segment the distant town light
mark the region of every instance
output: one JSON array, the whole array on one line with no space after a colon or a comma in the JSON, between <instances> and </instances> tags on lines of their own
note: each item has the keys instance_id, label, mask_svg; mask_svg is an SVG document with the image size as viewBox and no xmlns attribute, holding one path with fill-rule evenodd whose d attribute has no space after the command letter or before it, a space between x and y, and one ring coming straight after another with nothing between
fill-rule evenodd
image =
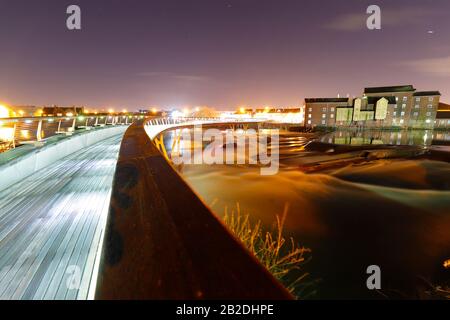
<instances>
[{"instance_id":1,"label":"distant town light","mask_svg":"<svg viewBox=\"0 0 450 320\"><path fill-rule=\"evenodd\" d=\"M9 110L6 106L2 105L0 105L0 118L8 118L9 116Z\"/></svg>"}]
</instances>

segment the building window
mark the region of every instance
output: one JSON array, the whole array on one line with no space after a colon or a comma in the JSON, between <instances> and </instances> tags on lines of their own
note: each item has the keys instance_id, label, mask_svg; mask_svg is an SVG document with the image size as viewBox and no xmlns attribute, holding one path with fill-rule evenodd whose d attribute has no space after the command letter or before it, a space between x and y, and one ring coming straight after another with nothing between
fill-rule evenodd
<instances>
[{"instance_id":1,"label":"building window","mask_svg":"<svg viewBox=\"0 0 450 320\"><path fill-rule=\"evenodd\" d=\"M322 118L326 118L326 114L322 114Z\"/></svg>"},{"instance_id":2,"label":"building window","mask_svg":"<svg viewBox=\"0 0 450 320\"><path fill-rule=\"evenodd\" d=\"M416 97L415 101L418 102L420 102L420 97Z\"/></svg>"},{"instance_id":3,"label":"building window","mask_svg":"<svg viewBox=\"0 0 450 320\"><path fill-rule=\"evenodd\" d=\"M405 109L406 108L406 104L402 104L402 109Z\"/></svg>"},{"instance_id":4,"label":"building window","mask_svg":"<svg viewBox=\"0 0 450 320\"><path fill-rule=\"evenodd\" d=\"M308 118L311 118L312 116L312 114L308 114Z\"/></svg>"},{"instance_id":5,"label":"building window","mask_svg":"<svg viewBox=\"0 0 450 320\"><path fill-rule=\"evenodd\" d=\"M330 110L332 112L334 112L334 107L331 107Z\"/></svg>"},{"instance_id":6,"label":"building window","mask_svg":"<svg viewBox=\"0 0 450 320\"><path fill-rule=\"evenodd\" d=\"M397 97L395 97L396 102L398 102L399 98Z\"/></svg>"},{"instance_id":7,"label":"building window","mask_svg":"<svg viewBox=\"0 0 450 320\"><path fill-rule=\"evenodd\" d=\"M401 116L404 116L405 114L405 112L403 110L401 113Z\"/></svg>"},{"instance_id":8,"label":"building window","mask_svg":"<svg viewBox=\"0 0 450 320\"><path fill-rule=\"evenodd\" d=\"M419 109L420 107L417 103L415 106L415 109Z\"/></svg>"},{"instance_id":9,"label":"building window","mask_svg":"<svg viewBox=\"0 0 450 320\"><path fill-rule=\"evenodd\" d=\"M426 115L427 116L431 116L431 112L427 112Z\"/></svg>"},{"instance_id":10,"label":"building window","mask_svg":"<svg viewBox=\"0 0 450 320\"><path fill-rule=\"evenodd\" d=\"M434 105L430 104L429 103L428 108L432 109L430 108L433 108L433 106Z\"/></svg>"},{"instance_id":11,"label":"building window","mask_svg":"<svg viewBox=\"0 0 450 320\"><path fill-rule=\"evenodd\" d=\"M396 116L397 112L394 111L393 114L394 118Z\"/></svg>"},{"instance_id":12,"label":"building window","mask_svg":"<svg viewBox=\"0 0 450 320\"><path fill-rule=\"evenodd\" d=\"M324 112L328 111L327 110L327 108L325 107L321 110Z\"/></svg>"},{"instance_id":13,"label":"building window","mask_svg":"<svg viewBox=\"0 0 450 320\"><path fill-rule=\"evenodd\" d=\"M404 123L404 119L400 119L400 124L403 124Z\"/></svg>"},{"instance_id":14,"label":"building window","mask_svg":"<svg viewBox=\"0 0 450 320\"><path fill-rule=\"evenodd\" d=\"M311 107L308 109L310 113L311 111L312 113L312 108Z\"/></svg>"},{"instance_id":15,"label":"building window","mask_svg":"<svg viewBox=\"0 0 450 320\"><path fill-rule=\"evenodd\" d=\"M418 112L414 112L413 115L417 117L419 113Z\"/></svg>"},{"instance_id":16,"label":"building window","mask_svg":"<svg viewBox=\"0 0 450 320\"><path fill-rule=\"evenodd\" d=\"M308 120L308 124L311 124L311 120Z\"/></svg>"},{"instance_id":17,"label":"building window","mask_svg":"<svg viewBox=\"0 0 450 320\"><path fill-rule=\"evenodd\" d=\"M334 118L334 114L331 114L330 117L333 118Z\"/></svg>"},{"instance_id":18,"label":"building window","mask_svg":"<svg viewBox=\"0 0 450 320\"><path fill-rule=\"evenodd\" d=\"M326 121L324 120L322 120L322 124L325 125L326 123Z\"/></svg>"},{"instance_id":19,"label":"building window","mask_svg":"<svg viewBox=\"0 0 450 320\"><path fill-rule=\"evenodd\" d=\"M430 119L426 119L426 123L430 123L432 121Z\"/></svg>"},{"instance_id":20,"label":"building window","mask_svg":"<svg viewBox=\"0 0 450 320\"><path fill-rule=\"evenodd\" d=\"M433 97L429 97L428 101L431 102L433 102L434 98Z\"/></svg>"},{"instance_id":21,"label":"building window","mask_svg":"<svg viewBox=\"0 0 450 320\"><path fill-rule=\"evenodd\" d=\"M403 100L401 101L406 102L407 101L407 97L403 97Z\"/></svg>"}]
</instances>

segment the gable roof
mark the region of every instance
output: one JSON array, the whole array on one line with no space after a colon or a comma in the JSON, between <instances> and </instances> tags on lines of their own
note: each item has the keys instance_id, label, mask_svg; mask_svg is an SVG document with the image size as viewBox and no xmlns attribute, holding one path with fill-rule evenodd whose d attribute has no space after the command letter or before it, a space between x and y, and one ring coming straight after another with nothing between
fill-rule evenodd
<instances>
[{"instance_id":1,"label":"gable roof","mask_svg":"<svg viewBox=\"0 0 450 320\"><path fill-rule=\"evenodd\" d=\"M377 87L367 87L364 89L364 93L376 93L395 92L406 92L415 91L416 89L411 85L403 85L399 86L395 86Z\"/></svg>"},{"instance_id":2,"label":"gable roof","mask_svg":"<svg viewBox=\"0 0 450 320\"><path fill-rule=\"evenodd\" d=\"M384 96L376 97L369 96L368 98L367 96L368 102L368 104L376 104L380 99L385 98L387 101L388 99L388 104L396 104L396 101L395 96L388 96L382 97Z\"/></svg>"},{"instance_id":3,"label":"gable roof","mask_svg":"<svg viewBox=\"0 0 450 320\"><path fill-rule=\"evenodd\" d=\"M350 98L305 98L305 102L308 103L348 103L349 99Z\"/></svg>"},{"instance_id":4,"label":"gable roof","mask_svg":"<svg viewBox=\"0 0 450 320\"><path fill-rule=\"evenodd\" d=\"M414 96L439 96L441 95L439 91L419 91L414 93Z\"/></svg>"}]
</instances>

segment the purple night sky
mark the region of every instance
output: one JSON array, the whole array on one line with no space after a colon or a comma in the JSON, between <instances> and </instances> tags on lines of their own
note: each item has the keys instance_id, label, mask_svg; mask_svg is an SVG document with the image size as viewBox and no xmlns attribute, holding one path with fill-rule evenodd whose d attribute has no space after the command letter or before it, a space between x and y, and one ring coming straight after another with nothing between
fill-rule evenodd
<instances>
[{"instance_id":1,"label":"purple night sky","mask_svg":"<svg viewBox=\"0 0 450 320\"><path fill-rule=\"evenodd\" d=\"M450 0L367 1L361 0L134 0L0 0L0 100L10 104L41 105L45 104L80 105L134 109L156 105L161 107L207 105L230 109L243 104L255 106L270 104L280 106L301 105L304 97L347 95L361 95L364 86L378 86L412 84L419 90L441 90L443 102L450 102ZM82 12L82 31L69 31L66 27L66 7L71 4L80 5ZM375 3L382 8L382 30L369 31L366 27L366 7Z\"/></svg>"}]
</instances>

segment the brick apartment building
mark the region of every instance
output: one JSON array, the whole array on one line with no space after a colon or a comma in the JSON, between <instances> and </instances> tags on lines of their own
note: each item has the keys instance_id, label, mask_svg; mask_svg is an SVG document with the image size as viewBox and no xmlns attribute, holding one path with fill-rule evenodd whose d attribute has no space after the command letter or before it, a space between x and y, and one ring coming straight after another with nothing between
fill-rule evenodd
<instances>
[{"instance_id":1,"label":"brick apartment building","mask_svg":"<svg viewBox=\"0 0 450 320\"><path fill-rule=\"evenodd\" d=\"M438 91L418 91L411 85L404 86L376 87L365 88L363 96L354 99L340 98L311 98L305 99L305 127L323 126L325 127L344 126L392 127L411 128L434 128L436 116L439 104L440 94Z\"/></svg>"},{"instance_id":2,"label":"brick apartment building","mask_svg":"<svg viewBox=\"0 0 450 320\"><path fill-rule=\"evenodd\" d=\"M341 107L347 108L349 104L349 98L306 98L305 101L305 125L311 127L315 126L319 126L330 127L335 126L336 118L336 108Z\"/></svg>"}]
</instances>

